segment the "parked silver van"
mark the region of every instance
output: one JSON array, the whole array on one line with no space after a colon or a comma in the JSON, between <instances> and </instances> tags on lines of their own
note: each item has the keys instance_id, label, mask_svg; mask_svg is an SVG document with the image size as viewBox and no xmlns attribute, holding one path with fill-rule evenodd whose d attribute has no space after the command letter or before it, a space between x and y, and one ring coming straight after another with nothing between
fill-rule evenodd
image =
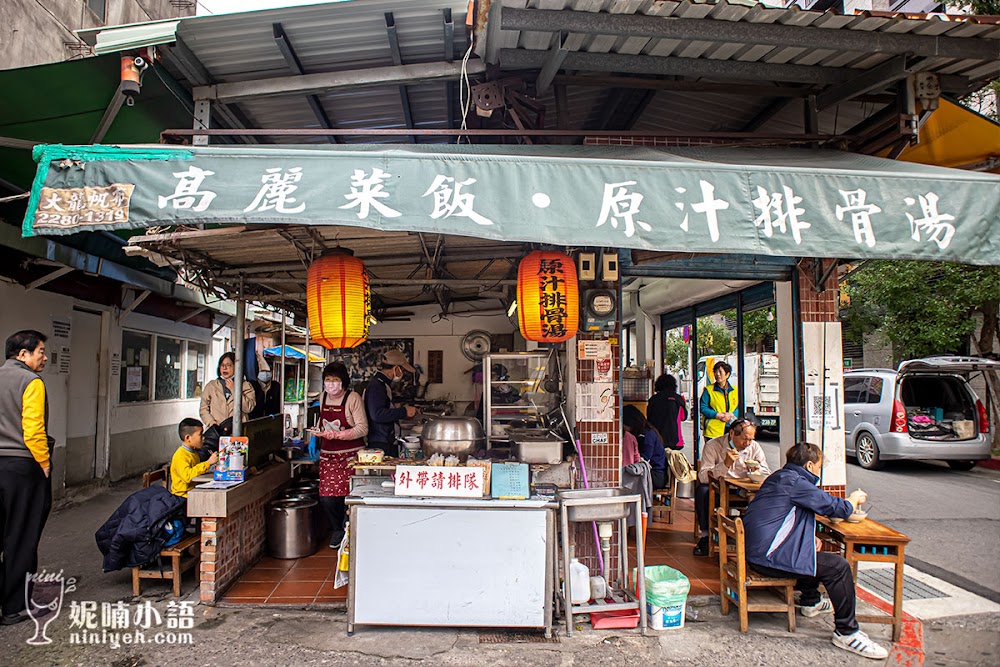
<instances>
[{"instance_id":1,"label":"parked silver van","mask_svg":"<svg viewBox=\"0 0 1000 667\"><path fill-rule=\"evenodd\" d=\"M861 369L844 372L845 443L847 455L856 458L859 465L867 469L880 469L886 461L908 459L930 459L943 460L956 470L970 470L977 460L989 459L991 451L991 438L988 412L965 378L971 373L1000 369L1000 362L979 358L950 356L903 361L897 370L883 369Z\"/></svg>"}]
</instances>

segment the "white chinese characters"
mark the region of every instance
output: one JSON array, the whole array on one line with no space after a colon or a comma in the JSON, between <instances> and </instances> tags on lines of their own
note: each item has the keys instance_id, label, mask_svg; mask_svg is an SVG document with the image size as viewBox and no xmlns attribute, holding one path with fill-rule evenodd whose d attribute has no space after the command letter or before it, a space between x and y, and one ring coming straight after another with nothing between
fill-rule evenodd
<instances>
[{"instance_id":1,"label":"white chinese characters","mask_svg":"<svg viewBox=\"0 0 1000 667\"><path fill-rule=\"evenodd\" d=\"M941 250L947 248L955 233L955 227L949 222L955 220L954 215L938 213L938 206L939 196L932 192L928 192L924 195L919 195L918 198L923 217L918 219L908 212L905 214L910 223L911 231L911 238L915 241L921 241L921 232L928 235L928 240L936 243ZM908 206L912 206L917 202L911 197L905 197L904 201Z\"/></svg>"},{"instance_id":2,"label":"white chinese characters","mask_svg":"<svg viewBox=\"0 0 1000 667\"><path fill-rule=\"evenodd\" d=\"M617 230L619 222L623 223L625 236L631 238L635 233L635 229L637 225L644 231L651 231L652 227L647 223L636 218L639 212L639 208L644 198L643 194L636 192L630 192L628 188L637 184L637 181L625 181L616 183L605 183L604 188L602 206L600 216L596 226L599 227L610 221L611 226Z\"/></svg>"},{"instance_id":3,"label":"white chinese characters","mask_svg":"<svg viewBox=\"0 0 1000 667\"><path fill-rule=\"evenodd\" d=\"M158 197L158 207L162 209L172 202L174 210L187 209L197 212L205 211L216 197L218 193L208 190L201 190L202 186L207 176L213 176L215 172L199 168L191 165L186 171L172 173L172 175L179 180L172 195Z\"/></svg>"},{"instance_id":4,"label":"white chinese characters","mask_svg":"<svg viewBox=\"0 0 1000 667\"><path fill-rule=\"evenodd\" d=\"M493 221L480 214L474 210L474 195L467 192L462 192L462 188L470 186L478 181L474 178L469 178L459 182L456 178L438 174L431 185L421 197L433 196L434 208L430 215L433 219L453 217L466 217L480 225L494 225Z\"/></svg>"},{"instance_id":5,"label":"white chinese characters","mask_svg":"<svg viewBox=\"0 0 1000 667\"><path fill-rule=\"evenodd\" d=\"M289 206L297 200L291 196L298 188L295 184L302 179L302 167L293 167L286 170L279 167L265 169L265 174L261 177L262 185L252 203L243 210L244 213L255 211L263 212L273 210L279 213L290 214L301 213L307 205L303 202L293 208Z\"/></svg>"},{"instance_id":6,"label":"white chinese characters","mask_svg":"<svg viewBox=\"0 0 1000 667\"><path fill-rule=\"evenodd\" d=\"M866 203L867 194L865 190L858 189L850 191L840 190L840 193L844 198L848 206L837 205L835 210L837 219L843 221L845 213L850 213L856 242L860 244L864 244L871 248L876 245L876 239L870 215L883 211L880 207L874 204Z\"/></svg>"},{"instance_id":7,"label":"white chinese characters","mask_svg":"<svg viewBox=\"0 0 1000 667\"><path fill-rule=\"evenodd\" d=\"M349 202L339 207L341 209L358 208L357 217L362 220L367 219L372 208L385 217L400 217L401 213L380 201L389 197L384 184L392 175L376 167L372 169L371 175L366 176L364 170L354 170L351 180L351 192L343 197Z\"/></svg>"},{"instance_id":8,"label":"white chinese characters","mask_svg":"<svg viewBox=\"0 0 1000 667\"><path fill-rule=\"evenodd\" d=\"M796 206L802 202L802 198L795 195L790 187L782 185L782 192L769 193L764 187L757 186L758 196L751 202L761 212L754 220L754 226L763 228L763 233L767 238L771 238L776 230L786 234L790 227L795 244L801 244L802 238L802 231L811 227L810 223L799 218L806 211Z\"/></svg>"}]
</instances>

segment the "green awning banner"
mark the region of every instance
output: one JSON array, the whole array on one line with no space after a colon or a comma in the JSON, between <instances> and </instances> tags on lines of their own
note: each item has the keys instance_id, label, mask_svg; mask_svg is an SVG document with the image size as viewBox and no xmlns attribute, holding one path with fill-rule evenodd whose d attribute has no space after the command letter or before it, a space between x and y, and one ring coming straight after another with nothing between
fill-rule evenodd
<instances>
[{"instance_id":1,"label":"green awning banner","mask_svg":"<svg viewBox=\"0 0 1000 667\"><path fill-rule=\"evenodd\" d=\"M700 253L760 254L776 256L942 260L985 265L1000 265L1000 176L927 166L841 152L797 149L659 148L612 146L374 145L210 147L45 145L34 148L38 169L23 227L23 236L68 234L83 230L114 230L157 226L211 224L337 224L389 231L428 232L564 246L590 246Z\"/></svg>"}]
</instances>

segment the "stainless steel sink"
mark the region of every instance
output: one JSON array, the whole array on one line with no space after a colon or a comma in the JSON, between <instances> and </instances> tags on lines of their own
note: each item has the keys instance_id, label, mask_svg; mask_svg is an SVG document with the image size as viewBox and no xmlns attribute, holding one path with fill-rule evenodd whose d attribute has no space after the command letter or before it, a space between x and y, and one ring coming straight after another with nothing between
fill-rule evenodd
<instances>
[{"instance_id":1,"label":"stainless steel sink","mask_svg":"<svg viewBox=\"0 0 1000 667\"><path fill-rule=\"evenodd\" d=\"M557 495L558 501L588 499L588 505L571 505L567 507L568 518L569 522L611 521L620 520L628 514L630 503L620 499L629 495L629 490L621 487L610 487L606 488L558 490Z\"/></svg>"}]
</instances>

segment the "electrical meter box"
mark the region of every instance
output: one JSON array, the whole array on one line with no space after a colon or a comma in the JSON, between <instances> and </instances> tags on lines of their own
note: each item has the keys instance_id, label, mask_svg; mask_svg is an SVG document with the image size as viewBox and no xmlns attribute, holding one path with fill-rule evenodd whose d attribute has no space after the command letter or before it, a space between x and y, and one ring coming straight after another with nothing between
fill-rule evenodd
<instances>
[{"instance_id":1,"label":"electrical meter box","mask_svg":"<svg viewBox=\"0 0 1000 667\"><path fill-rule=\"evenodd\" d=\"M614 291L606 289L594 289L584 291L581 301L581 330L589 332L614 330L616 321L617 307L617 296Z\"/></svg>"}]
</instances>

